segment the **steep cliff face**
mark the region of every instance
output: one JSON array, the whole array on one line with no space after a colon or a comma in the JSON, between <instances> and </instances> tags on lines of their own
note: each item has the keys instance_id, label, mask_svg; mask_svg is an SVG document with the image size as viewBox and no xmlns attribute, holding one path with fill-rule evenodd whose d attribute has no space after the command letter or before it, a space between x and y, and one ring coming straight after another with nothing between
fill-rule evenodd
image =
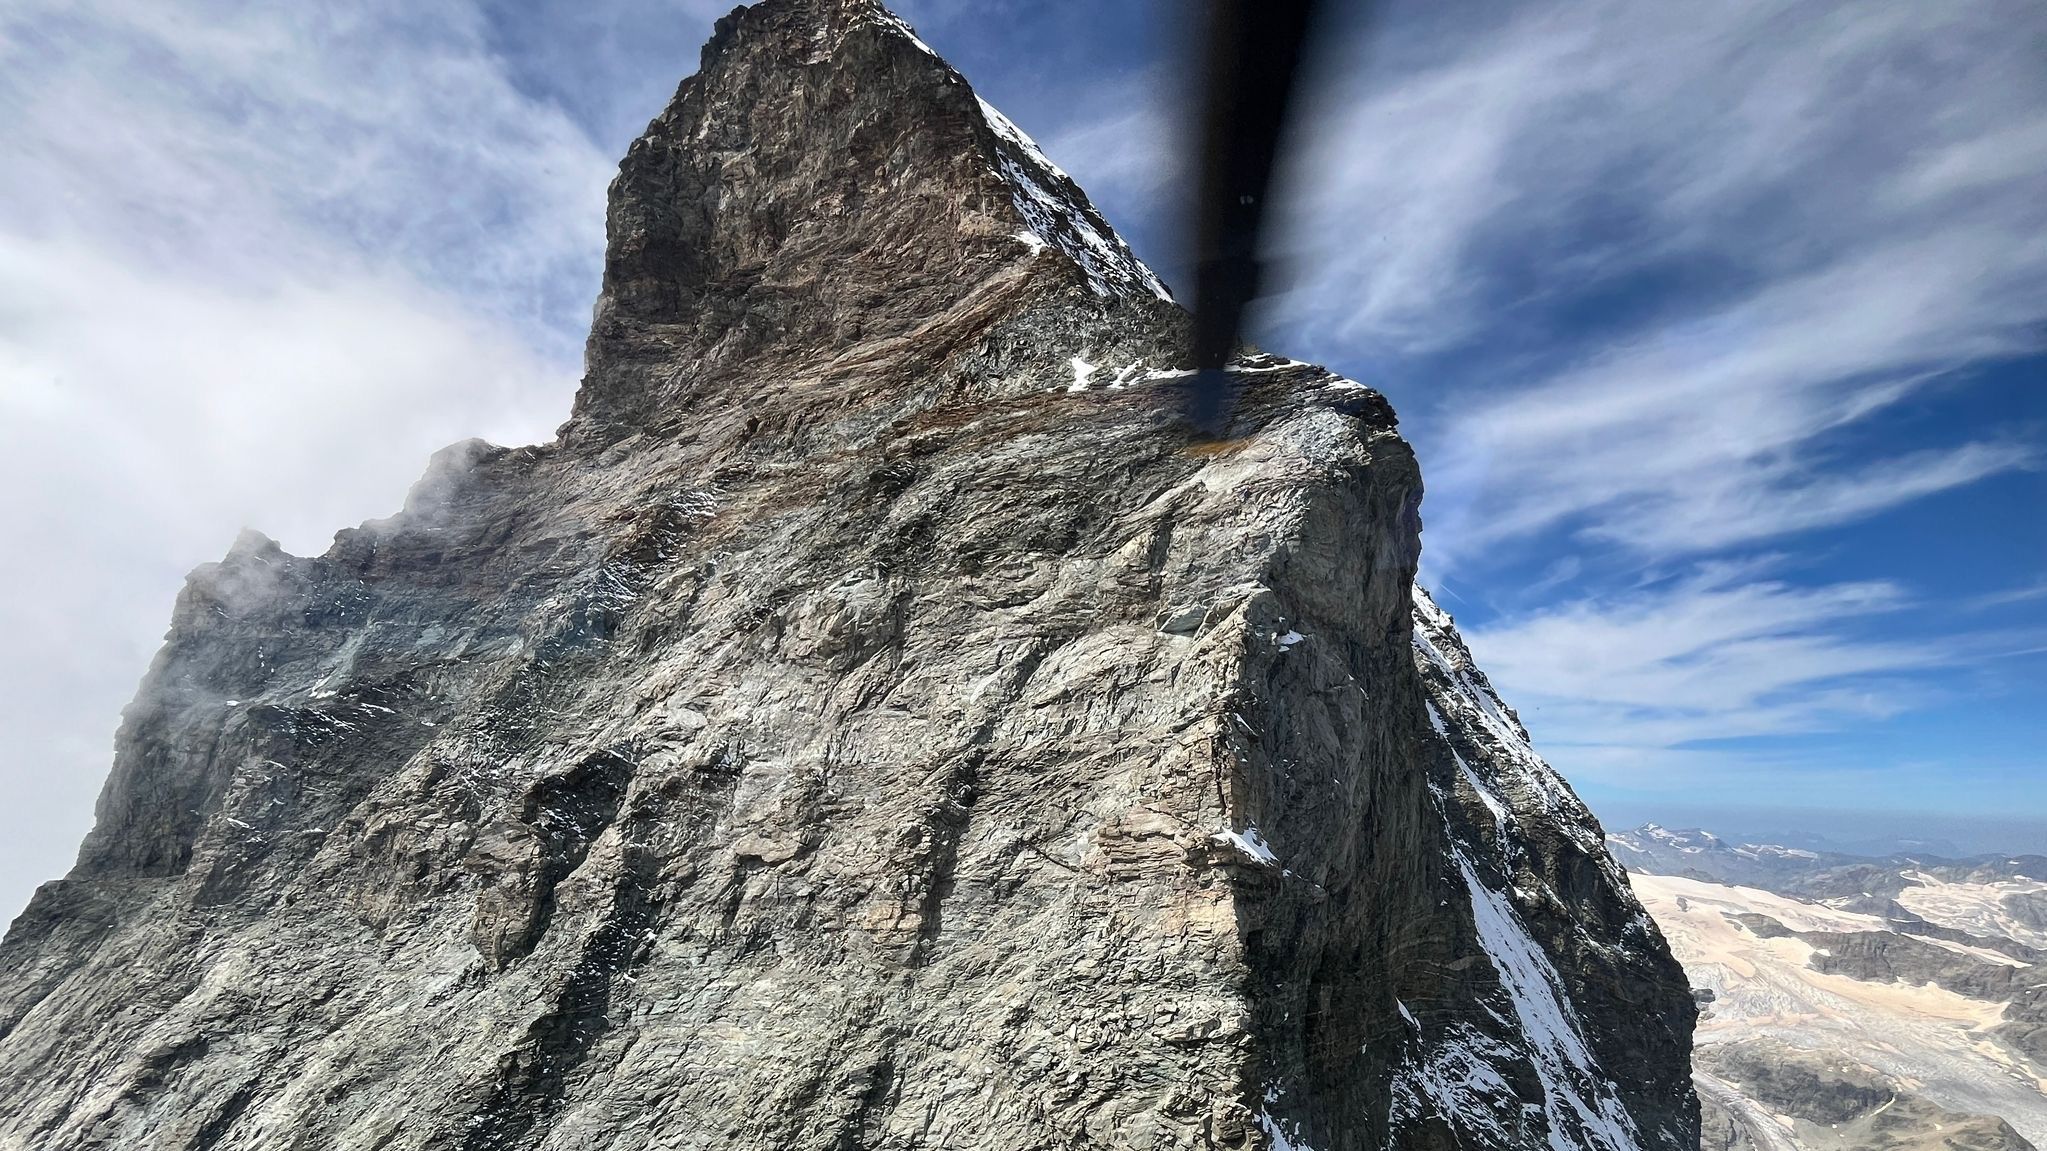
<instances>
[{"instance_id":1,"label":"steep cliff face","mask_svg":"<svg viewBox=\"0 0 2047 1151\"><path fill-rule=\"evenodd\" d=\"M1506 1041L1512 1063L1535 1074L1547 1131L1566 1133L1568 1146L1671 1146L1696 1144L1696 1115L1686 1081L1695 1012L1684 973L1608 852L1598 823L1564 780L1532 750L1527 732L1472 660L1449 617L1417 586L1413 643L1436 745L1431 749L1432 789L1447 826L1450 865L1469 898L1479 941L1509 1008L1489 1012L1516 1025ZM1465 1123L1464 1146L1531 1146L1526 1132L1492 1126L1507 1110L1486 1075L1464 1073L1476 1064L1497 1064L1497 1036L1472 1037L1473 1021L1459 1017L1431 1030L1418 1065L1409 1069L1397 1086L1425 1096ZM1482 985L1467 992L1484 999Z\"/></svg>"},{"instance_id":2,"label":"steep cliff face","mask_svg":"<svg viewBox=\"0 0 2047 1151\"><path fill-rule=\"evenodd\" d=\"M1414 592L1421 478L1382 398L1316 367L1264 356L1237 365L1246 394L1228 441L1191 442L1173 415L1183 317L1073 184L893 17L867 0L772 0L721 20L702 67L632 149L611 192L606 280L575 415L554 444L512 451L472 442L440 454L399 515L342 533L323 557L291 557L256 535L190 578L165 647L125 719L96 825L71 876L43 887L0 950L0 1148L1167 1148L1685 1148L1697 1145L1687 989L1584 812L1473 668L1447 619Z\"/></svg>"}]
</instances>

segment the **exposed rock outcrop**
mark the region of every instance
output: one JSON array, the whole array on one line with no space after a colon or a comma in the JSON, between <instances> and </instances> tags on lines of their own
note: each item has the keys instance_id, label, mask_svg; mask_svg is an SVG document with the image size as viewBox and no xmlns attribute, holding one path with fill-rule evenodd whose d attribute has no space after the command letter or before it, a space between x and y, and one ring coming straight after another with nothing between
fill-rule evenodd
<instances>
[{"instance_id":1,"label":"exposed rock outcrop","mask_svg":"<svg viewBox=\"0 0 2047 1151\"><path fill-rule=\"evenodd\" d=\"M300 559L253 535L189 580L166 643L125 720L96 826L71 876L43 887L0 951L0 1148L1051 1148L1693 1148L1687 986L1602 846L1602 833L1472 666L1447 617L1414 593L1422 480L1381 396L1312 366L1261 356L1237 365L1246 392L1228 441L1189 442L1170 399L1184 317L1076 187L899 22L869 0L771 0L722 19L699 71L630 151L611 193L606 277L575 415L551 445L508 450L473 442L441 453L399 515L341 533L325 556Z\"/></svg>"}]
</instances>

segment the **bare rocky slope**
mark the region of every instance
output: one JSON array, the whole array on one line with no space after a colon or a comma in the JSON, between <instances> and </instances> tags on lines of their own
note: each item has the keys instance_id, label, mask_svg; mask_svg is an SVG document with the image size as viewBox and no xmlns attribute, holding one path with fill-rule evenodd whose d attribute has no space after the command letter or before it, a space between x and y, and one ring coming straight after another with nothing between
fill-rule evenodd
<instances>
[{"instance_id":1,"label":"bare rocky slope","mask_svg":"<svg viewBox=\"0 0 2047 1151\"><path fill-rule=\"evenodd\" d=\"M399 515L341 533L324 556L295 558L253 533L192 577L122 731L96 824L71 875L43 887L0 946L0 1149L1122 1148L1688 1148L1698 1141L1687 986L1581 804L1538 757L1437 609L1414 590L1422 480L1380 396L1304 363L1251 355L1231 439L1195 442L1174 418L1184 316L1073 184L893 17L867 0L771 0L722 19L698 72L629 152L610 194L606 273L574 415L552 444L509 450L472 442L441 452Z\"/></svg>"}]
</instances>

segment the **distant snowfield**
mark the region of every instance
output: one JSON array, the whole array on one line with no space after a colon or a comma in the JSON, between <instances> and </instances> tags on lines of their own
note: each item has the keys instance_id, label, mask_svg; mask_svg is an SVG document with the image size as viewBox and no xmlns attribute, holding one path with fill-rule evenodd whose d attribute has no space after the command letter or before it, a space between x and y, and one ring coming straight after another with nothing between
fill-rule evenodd
<instances>
[{"instance_id":1,"label":"distant snowfield","mask_svg":"<svg viewBox=\"0 0 2047 1151\"><path fill-rule=\"evenodd\" d=\"M2015 879L1986 883L1947 883L1925 873L1906 873L1918 886L1908 888L1897 897L1901 906L1933 923L1981 935L2001 935L2031 947L2047 949L2047 931L2017 919L2008 912L2006 898L2012 895L2029 895L2047 892L2047 883L2029 879Z\"/></svg>"},{"instance_id":2,"label":"distant snowfield","mask_svg":"<svg viewBox=\"0 0 2047 1151\"><path fill-rule=\"evenodd\" d=\"M1738 1040L1765 1039L1809 1051L1842 1053L1912 1087L1917 1093L1949 1110L2000 1116L2030 1141L2047 1147L2047 1070L1997 1041L1989 1031L2003 1020L2004 1004L1978 1000L1931 985L1871 982L1810 969L1814 946L1795 938L1764 939L1733 918L1746 912L1769 916L1795 931L1859 932L1884 929L1883 920L1798 901L1760 890L1668 876L1631 873L1631 883L1696 986L1716 994L1701 1020L1697 1042L1701 1047ZM1973 906L1993 896L1937 891L1947 907ZM1952 949L1986 958L1997 953L1956 944Z\"/></svg>"}]
</instances>

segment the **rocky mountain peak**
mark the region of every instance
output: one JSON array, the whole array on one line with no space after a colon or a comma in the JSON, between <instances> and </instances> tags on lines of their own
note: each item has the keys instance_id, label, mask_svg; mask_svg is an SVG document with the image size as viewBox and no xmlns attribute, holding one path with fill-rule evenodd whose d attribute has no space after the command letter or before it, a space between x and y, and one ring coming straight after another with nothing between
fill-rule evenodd
<instances>
[{"instance_id":1,"label":"rocky mountain peak","mask_svg":"<svg viewBox=\"0 0 2047 1151\"><path fill-rule=\"evenodd\" d=\"M818 349L900 351L905 339L941 337L949 319L982 317L1034 293L1078 290L1102 305L1133 301L1157 307L1171 295L1104 220L1078 185L893 14L871 0L768 0L722 18L699 68L630 148L609 194L604 285L589 346L588 377L575 409L583 421L631 428L655 420L678 399L672 381L620 368L654 350L670 364L677 349L703 370L769 357L814 360Z\"/></svg>"},{"instance_id":2,"label":"rocky mountain peak","mask_svg":"<svg viewBox=\"0 0 2047 1151\"><path fill-rule=\"evenodd\" d=\"M0 944L0 1149L314 1147L465 1151L714 1146L744 1151L1108 1148L1686 1151L1698 1142L1688 1056L1694 1001L1586 812L1415 584L1422 477L1383 396L1315 366L1265 354L1232 363L1241 395L1227 439L1189 442L1167 382L1184 375L1184 317L1068 178L883 9L867 3L771 0L722 20L702 66L626 157L611 195L606 275L577 412L559 443L510 450L469 442L439 454L399 515L341 533L326 555L297 558L254 536L193 576L121 731L95 830L71 875L43 887Z\"/></svg>"}]
</instances>

